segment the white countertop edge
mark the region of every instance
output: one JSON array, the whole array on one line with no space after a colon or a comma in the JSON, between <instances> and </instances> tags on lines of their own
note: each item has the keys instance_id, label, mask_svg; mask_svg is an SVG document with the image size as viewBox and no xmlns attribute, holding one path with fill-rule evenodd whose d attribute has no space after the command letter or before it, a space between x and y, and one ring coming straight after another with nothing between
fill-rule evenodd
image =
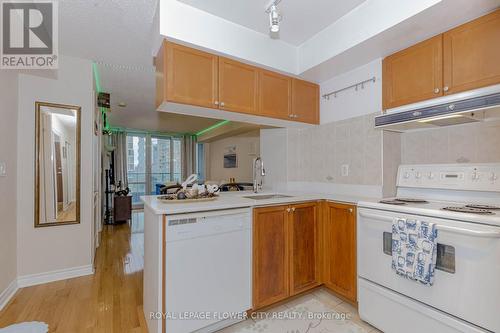
<instances>
[{"instance_id":1,"label":"white countertop edge","mask_svg":"<svg viewBox=\"0 0 500 333\"><path fill-rule=\"evenodd\" d=\"M260 192L257 194L245 191L246 192L227 192L221 193L217 200L205 202L177 203L165 203L161 202L156 199L157 195L147 196L141 197L142 202L157 215L174 215L188 213L218 210L232 209L250 207L257 207L286 204L291 203L306 202L324 200L336 202L356 205L359 201L364 200L369 201L378 199L346 195L332 194L321 194L311 193L289 192L285 191L281 192ZM260 195L266 195L269 194L281 194L290 196L290 197L259 200L244 198L245 196Z\"/></svg>"}]
</instances>

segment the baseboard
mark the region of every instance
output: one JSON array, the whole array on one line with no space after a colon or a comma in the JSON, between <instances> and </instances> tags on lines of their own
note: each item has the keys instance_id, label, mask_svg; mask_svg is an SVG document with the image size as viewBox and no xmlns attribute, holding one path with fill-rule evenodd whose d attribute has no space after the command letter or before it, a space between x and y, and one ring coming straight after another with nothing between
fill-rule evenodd
<instances>
[{"instance_id":1,"label":"baseboard","mask_svg":"<svg viewBox=\"0 0 500 333\"><path fill-rule=\"evenodd\" d=\"M17 281L17 279L14 279L7 287L5 290L0 293L0 311L4 308L17 291L19 289Z\"/></svg>"},{"instance_id":2,"label":"baseboard","mask_svg":"<svg viewBox=\"0 0 500 333\"><path fill-rule=\"evenodd\" d=\"M81 276L90 275L94 273L93 265L85 265L87 266L74 267L72 268L40 273L30 275L26 275L18 277L17 282L18 287L21 288L62 280L79 277Z\"/></svg>"}]
</instances>

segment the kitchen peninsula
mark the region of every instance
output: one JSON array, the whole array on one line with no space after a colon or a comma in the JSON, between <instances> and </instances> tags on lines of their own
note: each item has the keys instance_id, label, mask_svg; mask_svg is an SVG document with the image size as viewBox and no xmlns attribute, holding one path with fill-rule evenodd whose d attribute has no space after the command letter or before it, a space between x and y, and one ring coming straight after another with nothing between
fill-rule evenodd
<instances>
[{"instance_id":1,"label":"kitchen peninsula","mask_svg":"<svg viewBox=\"0 0 500 333\"><path fill-rule=\"evenodd\" d=\"M144 264L144 311L150 332L212 332L244 319L239 314L244 314L248 310L257 310L319 286L324 285L346 301L356 303L356 203L367 198L327 194L227 192L221 194L216 200L207 202L172 203L159 201L156 196L143 196L145 221ZM335 274L332 266L342 267L343 275ZM335 239L336 249L332 248L327 240ZM203 311L205 318L198 318Z\"/></svg>"}]
</instances>

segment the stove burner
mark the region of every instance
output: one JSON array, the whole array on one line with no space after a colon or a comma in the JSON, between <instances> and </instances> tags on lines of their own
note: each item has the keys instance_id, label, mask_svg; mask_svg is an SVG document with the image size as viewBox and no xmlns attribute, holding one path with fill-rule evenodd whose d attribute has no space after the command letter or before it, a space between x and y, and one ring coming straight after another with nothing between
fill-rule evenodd
<instances>
[{"instance_id":1,"label":"stove burner","mask_svg":"<svg viewBox=\"0 0 500 333\"><path fill-rule=\"evenodd\" d=\"M461 206L463 207L445 207L441 209L443 210L456 212L469 213L474 214L489 215L493 215L494 213L490 211L485 209L473 208L465 206Z\"/></svg>"},{"instance_id":2,"label":"stove burner","mask_svg":"<svg viewBox=\"0 0 500 333\"><path fill-rule=\"evenodd\" d=\"M394 205L406 205L406 203L401 201L393 200L382 200L378 202L380 203Z\"/></svg>"},{"instance_id":3,"label":"stove burner","mask_svg":"<svg viewBox=\"0 0 500 333\"><path fill-rule=\"evenodd\" d=\"M426 200L421 199L407 198L396 198L395 200L400 202L411 203L428 203L428 201Z\"/></svg>"},{"instance_id":4,"label":"stove burner","mask_svg":"<svg viewBox=\"0 0 500 333\"><path fill-rule=\"evenodd\" d=\"M498 206L487 205L475 204L469 204L465 207L472 208L488 210L500 210L500 207Z\"/></svg>"}]
</instances>

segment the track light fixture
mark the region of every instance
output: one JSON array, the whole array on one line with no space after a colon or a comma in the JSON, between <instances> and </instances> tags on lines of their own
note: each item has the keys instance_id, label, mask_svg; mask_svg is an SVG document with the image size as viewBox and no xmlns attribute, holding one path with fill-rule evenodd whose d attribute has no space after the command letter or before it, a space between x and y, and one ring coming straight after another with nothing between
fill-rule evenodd
<instances>
[{"instance_id":1,"label":"track light fixture","mask_svg":"<svg viewBox=\"0 0 500 333\"><path fill-rule=\"evenodd\" d=\"M267 7L266 11L269 15L270 32L273 34L279 33L280 29L280 25L279 25L282 20L282 16L279 12L277 6L280 1L281 3L281 0L277 0L273 2Z\"/></svg>"}]
</instances>

